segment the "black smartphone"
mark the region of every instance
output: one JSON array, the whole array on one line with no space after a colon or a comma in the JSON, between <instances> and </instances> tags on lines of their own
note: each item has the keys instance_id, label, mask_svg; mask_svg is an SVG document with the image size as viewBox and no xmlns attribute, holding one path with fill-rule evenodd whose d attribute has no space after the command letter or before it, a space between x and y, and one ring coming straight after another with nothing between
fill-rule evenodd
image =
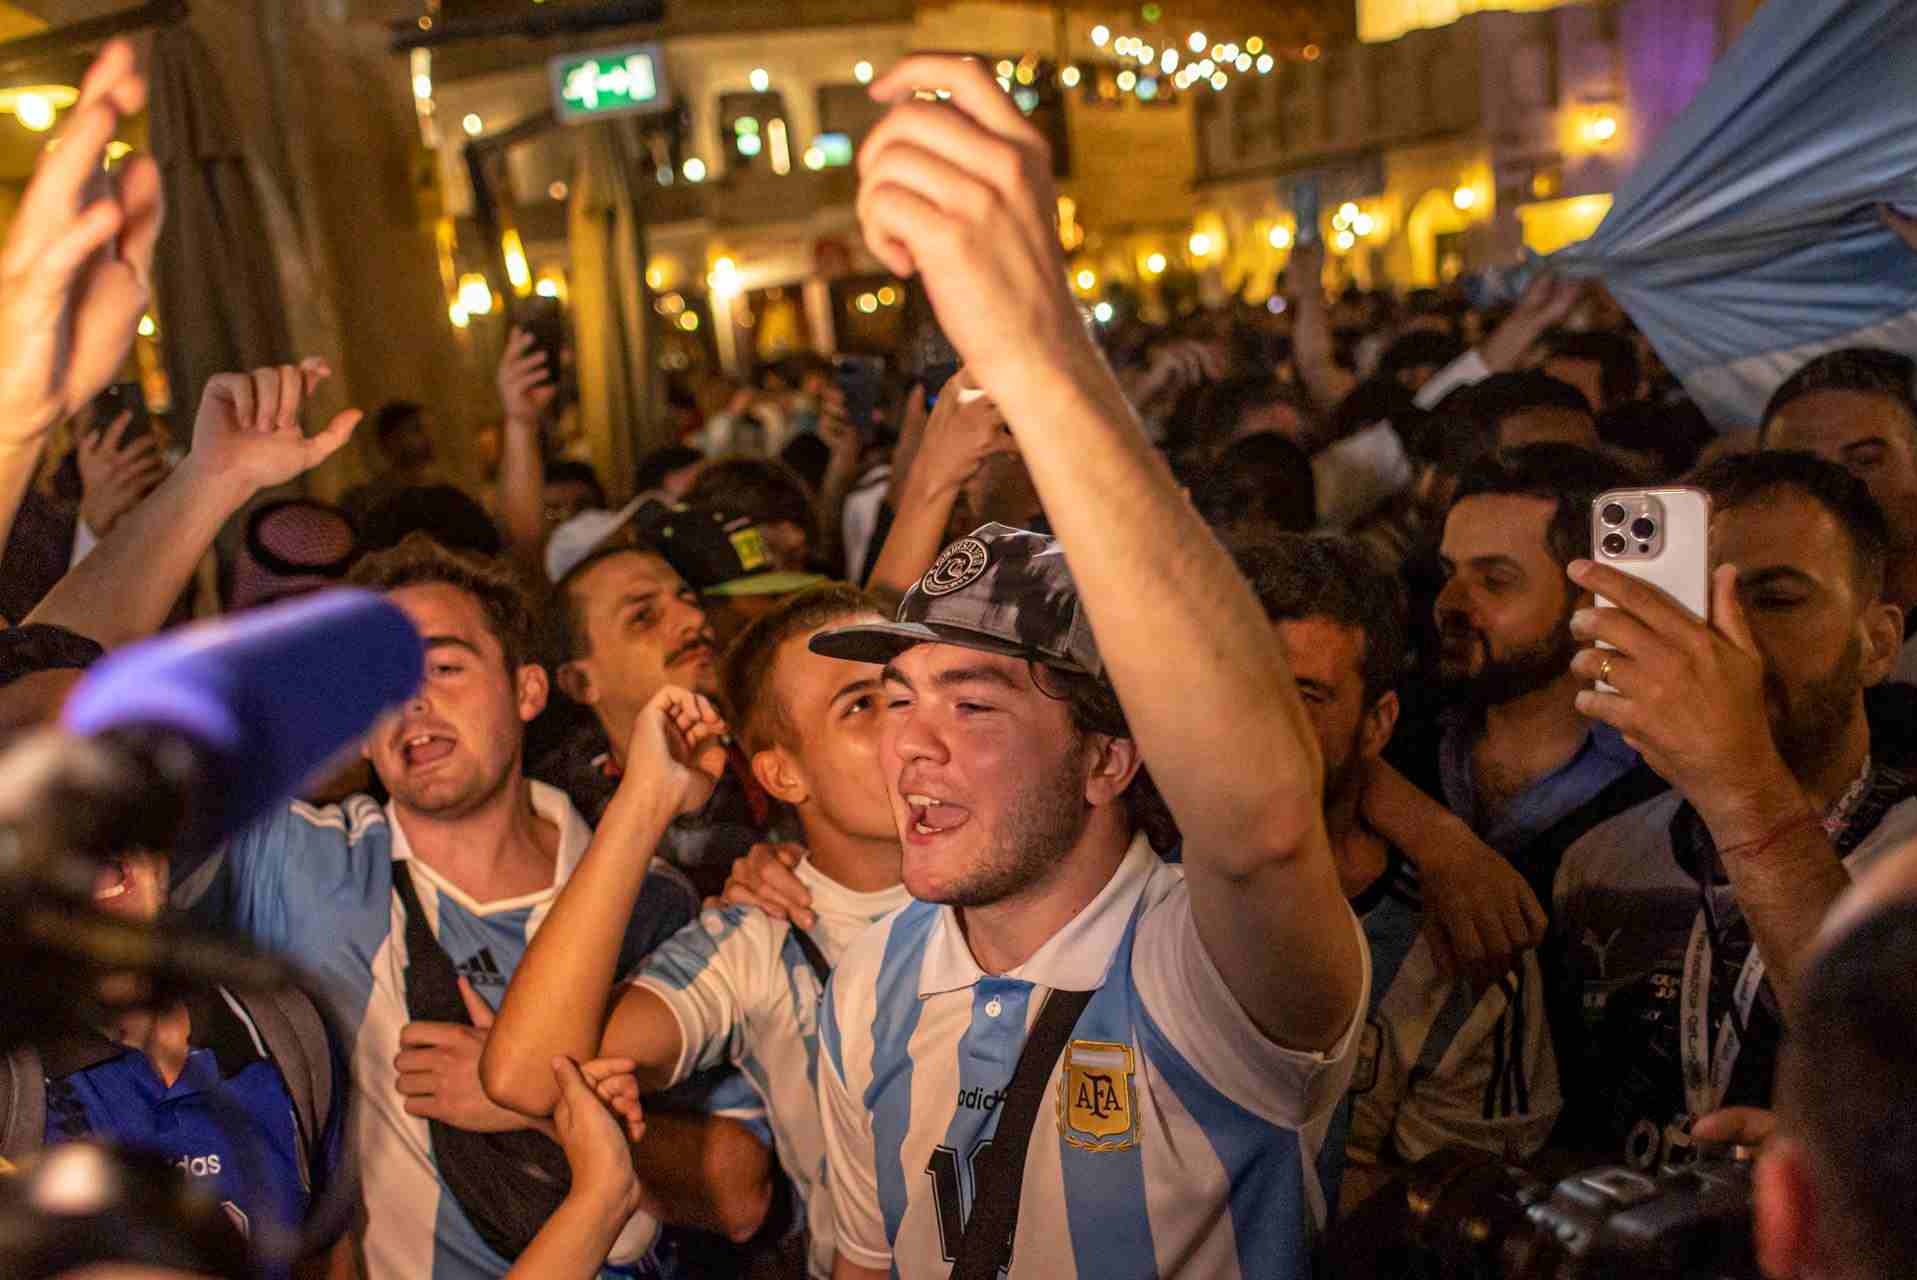
<instances>
[{"instance_id":1,"label":"black smartphone","mask_svg":"<svg viewBox=\"0 0 1917 1280\"><path fill-rule=\"evenodd\" d=\"M558 299L535 295L515 302L513 324L532 335L536 348L546 355L546 373L554 386L563 386L566 371L562 361L562 352L569 344L564 308Z\"/></svg>"},{"instance_id":2,"label":"black smartphone","mask_svg":"<svg viewBox=\"0 0 1917 1280\"><path fill-rule=\"evenodd\" d=\"M97 395L91 403L86 430L95 437L105 433L122 413L131 413L132 417L123 437L123 445L132 443L150 432L153 424L140 382L123 382L111 385Z\"/></svg>"},{"instance_id":3,"label":"black smartphone","mask_svg":"<svg viewBox=\"0 0 1917 1280\"><path fill-rule=\"evenodd\" d=\"M884 387L885 367L882 359L870 356L842 355L835 362L835 373L837 384L845 399L847 419L864 435L870 437L878 428L875 418L879 408Z\"/></svg>"}]
</instances>

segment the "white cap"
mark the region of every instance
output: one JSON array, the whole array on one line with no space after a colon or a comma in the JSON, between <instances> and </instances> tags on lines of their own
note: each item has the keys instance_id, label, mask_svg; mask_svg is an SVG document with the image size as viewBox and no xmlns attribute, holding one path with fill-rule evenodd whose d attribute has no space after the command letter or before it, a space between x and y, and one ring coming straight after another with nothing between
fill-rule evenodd
<instances>
[{"instance_id":1,"label":"white cap","mask_svg":"<svg viewBox=\"0 0 1917 1280\"><path fill-rule=\"evenodd\" d=\"M545 549L544 564L549 581L556 583L603 544L615 532L630 520L651 494L635 498L617 511L598 509L584 511L562 524L551 533Z\"/></svg>"}]
</instances>

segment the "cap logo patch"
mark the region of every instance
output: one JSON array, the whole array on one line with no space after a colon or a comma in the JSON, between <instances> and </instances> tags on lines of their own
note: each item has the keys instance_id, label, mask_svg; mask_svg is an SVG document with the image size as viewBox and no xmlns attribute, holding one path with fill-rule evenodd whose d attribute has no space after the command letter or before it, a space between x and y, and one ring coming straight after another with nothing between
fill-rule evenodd
<instances>
[{"instance_id":1,"label":"cap logo patch","mask_svg":"<svg viewBox=\"0 0 1917 1280\"><path fill-rule=\"evenodd\" d=\"M920 589L927 596L937 597L955 592L969 585L983 575L988 563L988 550L982 542L973 538L964 538L948 547L921 580Z\"/></svg>"},{"instance_id":2,"label":"cap logo patch","mask_svg":"<svg viewBox=\"0 0 1917 1280\"><path fill-rule=\"evenodd\" d=\"M753 525L727 534L729 540L738 558L741 568L747 571L755 571L771 563L771 558L759 529Z\"/></svg>"}]
</instances>

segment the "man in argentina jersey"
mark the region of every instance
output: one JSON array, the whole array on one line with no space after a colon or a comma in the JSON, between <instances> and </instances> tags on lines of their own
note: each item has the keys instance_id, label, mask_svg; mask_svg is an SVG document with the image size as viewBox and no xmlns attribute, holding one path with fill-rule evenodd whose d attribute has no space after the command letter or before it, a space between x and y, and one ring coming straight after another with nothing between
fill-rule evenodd
<instances>
[{"instance_id":1,"label":"man in argentina jersey","mask_svg":"<svg viewBox=\"0 0 1917 1280\"><path fill-rule=\"evenodd\" d=\"M1352 1207L1367 1198L1401 1165L1457 1142L1511 1158L1529 1158L1543 1145L1562 1107L1535 949L1515 957L1511 970L1480 992L1461 976L1441 974L1425 929L1425 910L1412 857L1361 817L1364 793L1396 726L1400 701L1393 684L1402 668L1407 627L1402 589L1354 540L1324 536L1277 535L1239 548L1236 558L1283 646L1325 762L1325 822L1341 883L1367 939L1372 978L1367 1017L1349 1095L1335 1117L1320 1166L1328 1202ZM1433 826L1412 824L1405 841L1415 853L1431 853Z\"/></svg>"},{"instance_id":2,"label":"man in argentina jersey","mask_svg":"<svg viewBox=\"0 0 1917 1280\"><path fill-rule=\"evenodd\" d=\"M489 1103L478 1083L478 1055L484 1036L473 1027L413 1023L407 1010L405 918L393 886L395 866L409 870L431 930L478 1002L494 1004L593 837L561 792L527 781L521 772L522 727L545 702L545 673L530 657L531 618L523 596L503 569L412 539L361 563L354 581L388 592L426 639L427 673L420 693L373 728L365 751L392 798L384 808L365 795L324 810L292 803L234 839L218 857L182 877L177 896L206 921L230 927L302 964L327 982L346 1025L357 1031L349 1053L356 1098L350 1123L367 1215L360 1242L369 1280L500 1277L510 1265L488 1247L436 1171L427 1118L470 1129L525 1127L530 1121ZM625 923L624 940L635 958L689 919L694 905L684 883L658 877ZM644 1180L648 1158L687 1168L703 1135L653 1123L637 1151ZM744 1128L702 1117L686 1123L737 1136L739 1178L757 1182L742 1193L715 1187L710 1195L762 1194L768 1158ZM622 1256L636 1260L658 1229L653 1205L633 1219Z\"/></svg>"},{"instance_id":3,"label":"man in argentina jersey","mask_svg":"<svg viewBox=\"0 0 1917 1280\"><path fill-rule=\"evenodd\" d=\"M866 141L859 204L869 245L894 270L921 274L947 336L1010 426L1058 540L991 524L949 546L900 606L898 622L838 628L813 639L815 652L883 665L886 699L880 756L903 844L903 882L918 901L860 936L835 970L822 1019L819 1075L840 1278L948 1275L977 1193L977 1156L993 1138L1029 1027L1054 991L1092 993L1048 1079L1026 1150L1010 1277L1304 1276L1323 1205L1314 1165L1361 1027L1366 952L1330 855L1322 818L1322 760L1282 651L1250 591L1156 457L1084 326L1064 281L1047 144L983 70L969 59L907 57L872 91L896 106ZM1161 861L1145 832L1167 833L1169 816L1183 829L1183 868ZM931 89L950 94L938 107L917 100Z\"/></svg>"},{"instance_id":4,"label":"man in argentina jersey","mask_svg":"<svg viewBox=\"0 0 1917 1280\"><path fill-rule=\"evenodd\" d=\"M577 992L611 988L617 977L605 952L644 877L626 850L647 847L647 832L633 831L627 843L595 851L579 870L525 959L486 1051L482 1074L495 1099L532 1115L550 1111L558 1099L549 1061L560 1053L633 1060L646 1087L668 1086L697 1071L735 1063L766 1101L779 1158L805 1209L810 1272L823 1279L832 1269L831 1215L816 1089L817 1010L824 983L808 960L797 926L745 906L710 910L651 953L633 983L613 991L610 1009L577 998ZM728 651L722 673L726 699L756 775L771 795L795 808L806 836L808 858L794 869L812 896L808 935L830 965L873 922L910 901L899 880L900 843L878 763L879 683L875 667L820 657L806 649L811 637L829 626L882 619L865 596L849 587L826 587L796 596L753 624ZM658 786L657 774L633 768L623 785L645 790Z\"/></svg>"}]
</instances>

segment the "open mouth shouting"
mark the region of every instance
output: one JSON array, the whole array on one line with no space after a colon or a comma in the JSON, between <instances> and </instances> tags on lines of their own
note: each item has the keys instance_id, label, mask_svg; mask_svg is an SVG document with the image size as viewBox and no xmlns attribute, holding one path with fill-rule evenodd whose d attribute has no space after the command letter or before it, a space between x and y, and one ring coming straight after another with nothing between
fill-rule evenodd
<instances>
[{"instance_id":1,"label":"open mouth shouting","mask_svg":"<svg viewBox=\"0 0 1917 1280\"><path fill-rule=\"evenodd\" d=\"M946 835L965 825L971 816L968 810L951 802L923 793L902 793L909 810L908 837L916 837L915 842L923 843Z\"/></svg>"},{"instance_id":2,"label":"open mouth shouting","mask_svg":"<svg viewBox=\"0 0 1917 1280\"><path fill-rule=\"evenodd\" d=\"M450 735L430 730L419 730L404 735L398 739L398 751L404 766L409 769L423 768L438 763L451 755L457 745L455 739Z\"/></svg>"}]
</instances>

